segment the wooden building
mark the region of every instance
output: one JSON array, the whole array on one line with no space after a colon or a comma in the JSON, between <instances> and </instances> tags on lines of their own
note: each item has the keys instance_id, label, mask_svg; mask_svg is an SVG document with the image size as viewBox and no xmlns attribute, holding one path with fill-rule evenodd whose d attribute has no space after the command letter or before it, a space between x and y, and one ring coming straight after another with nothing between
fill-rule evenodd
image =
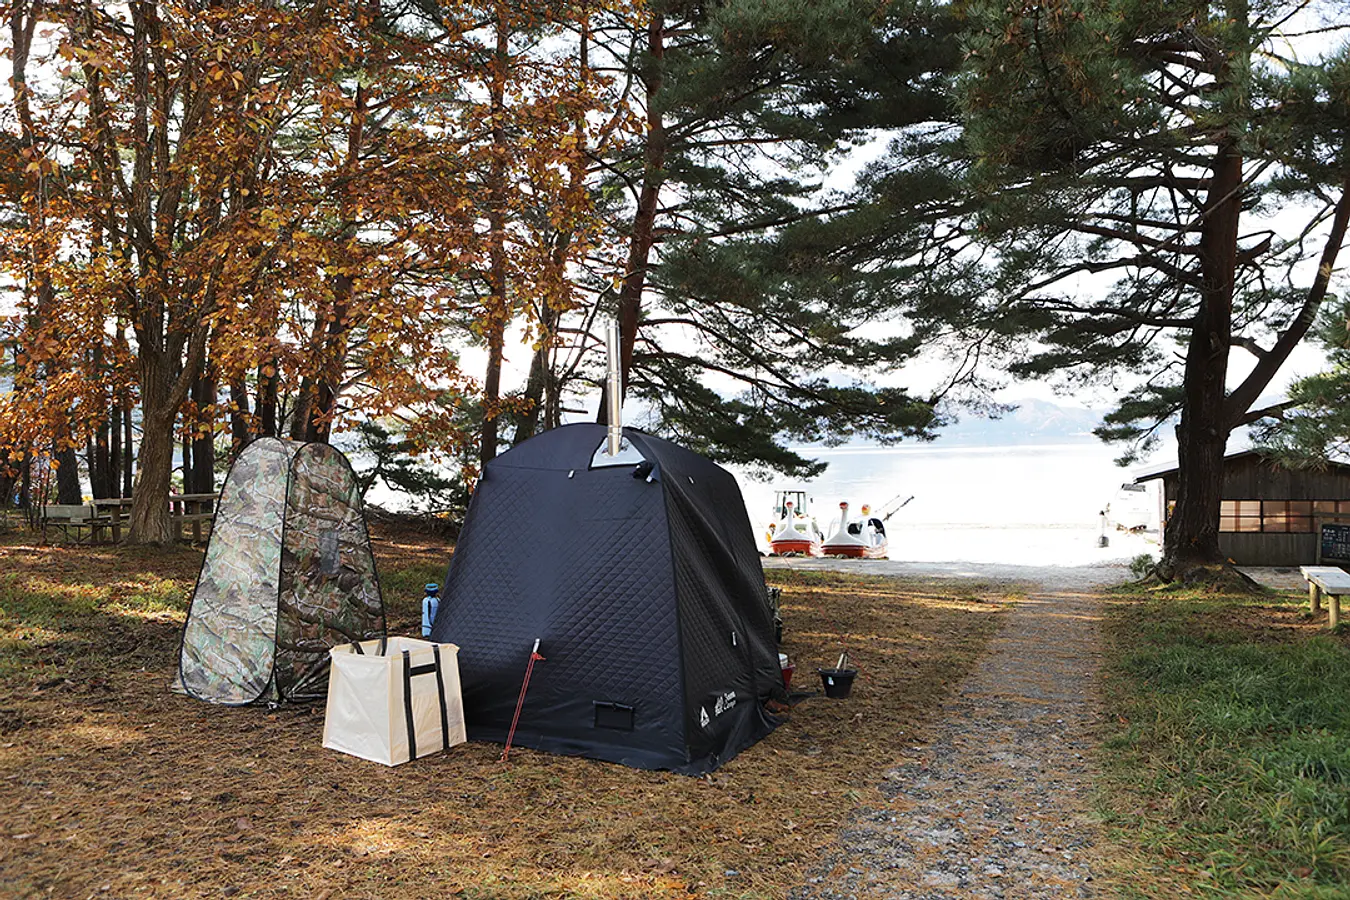
<instances>
[{"instance_id":1,"label":"wooden building","mask_svg":"<svg viewBox=\"0 0 1350 900\"><path fill-rule=\"evenodd\" d=\"M1350 464L1332 463L1321 469L1289 469L1253 450L1229 454L1224 461L1219 543L1221 551L1237 565L1278 566L1312 565L1318 562L1322 524L1350 523ZM1165 534L1167 517L1178 495L1177 466L1140 473L1134 483L1162 480L1160 519Z\"/></svg>"}]
</instances>

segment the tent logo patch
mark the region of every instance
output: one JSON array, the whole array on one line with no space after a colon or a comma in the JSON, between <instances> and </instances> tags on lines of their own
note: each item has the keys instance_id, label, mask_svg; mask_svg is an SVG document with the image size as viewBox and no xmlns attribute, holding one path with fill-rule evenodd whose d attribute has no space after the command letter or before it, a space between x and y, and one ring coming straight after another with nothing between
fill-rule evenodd
<instances>
[{"instance_id":1,"label":"tent logo patch","mask_svg":"<svg viewBox=\"0 0 1350 900\"><path fill-rule=\"evenodd\" d=\"M736 705L736 693L732 690L718 696L714 705L714 714L719 716Z\"/></svg>"},{"instance_id":2,"label":"tent logo patch","mask_svg":"<svg viewBox=\"0 0 1350 900\"><path fill-rule=\"evenodd\" d=\"M711 721L706 709L707 708L701 707L700 712L700 719L702 727L707 727Z\"/></svg>"}]
</instances>

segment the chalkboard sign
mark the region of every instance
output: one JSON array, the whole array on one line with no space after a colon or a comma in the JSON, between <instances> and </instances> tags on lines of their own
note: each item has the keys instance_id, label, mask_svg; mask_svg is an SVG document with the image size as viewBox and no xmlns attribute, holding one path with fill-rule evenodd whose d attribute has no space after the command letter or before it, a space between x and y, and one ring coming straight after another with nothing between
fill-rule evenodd
<instances>
[{"instance_id":1,"label":"chalkboard sign","mask_svg":"<svg viewBox=\"0 0 1350 900\"><path fill-rule=\"evenodd\" d=\"M1341 524L1323 523L1321 529L1321 560L1350 561L1350 524Z\"/></svg>"}]
</instances>

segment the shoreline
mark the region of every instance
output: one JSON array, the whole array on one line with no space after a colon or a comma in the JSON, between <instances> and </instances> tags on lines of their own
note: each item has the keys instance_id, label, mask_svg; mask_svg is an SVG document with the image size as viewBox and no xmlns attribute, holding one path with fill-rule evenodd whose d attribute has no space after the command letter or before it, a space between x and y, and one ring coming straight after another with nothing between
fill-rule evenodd
<instances>
[{"instance_id":1,"label":"shoreline","mask_svg":"<svg viewBox=\"0 0 1350 900\"><path fill-rule=\"evenodd\" d=\"M1038 585L1049 590L1067 590L1111 587L1132 580L1127 558L1084 564L1023 564L956 560L940 561L856 560L822 558L794 558L768 557L761 560L764 568L809 571L833 571L858 575L947 579L977 579L1002 584ZM1262 584L1277 591L1301 591L1305 586L1297 567L1244 567L1239 570Z\"/></svg>"}]
</instances>

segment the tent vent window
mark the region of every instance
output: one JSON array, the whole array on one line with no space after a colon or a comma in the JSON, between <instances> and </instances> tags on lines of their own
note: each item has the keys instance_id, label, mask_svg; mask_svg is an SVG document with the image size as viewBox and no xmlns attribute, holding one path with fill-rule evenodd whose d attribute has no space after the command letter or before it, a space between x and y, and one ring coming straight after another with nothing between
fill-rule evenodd
<instances>
[{"instance_id":1,"label":"tent vent window","mask_svg":"<svg viewBox=\"0 0 1350 900\"><path fill-rule=\"evenodd\" d=\"M605 702L595 702L595 727L626 731L634 731L634 707L617 703Z\"/></svg>"},{"instance_id":2,"label":"tent vent window","mask_svg":"<svg viewBox=\"0 0 1350 900\"><path fill-rule=\"evenodd\" d=\"M339 536L336 530L331 529L319 533L318 538L320 574L326 576L336 576L339 571Z\"/></svg>"}]
</instances>

